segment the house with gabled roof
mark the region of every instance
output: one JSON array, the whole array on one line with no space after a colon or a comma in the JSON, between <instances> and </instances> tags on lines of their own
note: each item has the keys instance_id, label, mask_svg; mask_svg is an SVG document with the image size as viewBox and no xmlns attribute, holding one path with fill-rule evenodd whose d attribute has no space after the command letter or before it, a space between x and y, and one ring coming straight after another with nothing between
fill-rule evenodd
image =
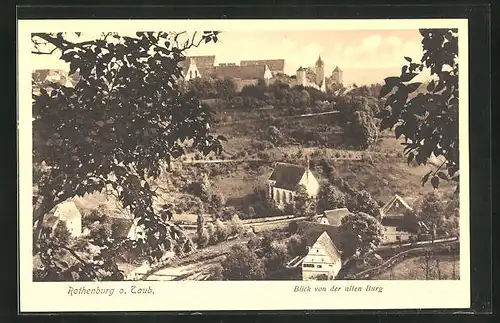
<instances>
[{"instance_id":1,"label":"house with gabled roof","mask_svg":"<svg viewBox=\"0 0 500 323\"><path fill-rule=\"evenodd\" d=\"M342 240L339 228L335 226L322 224L309 221L301 221L297 223L297 232L305 243L308 250L307 255L300 261L302 269L302 276L303 280L319 280L321 276L328 280L334 279L342 267L342 261L340 248Z\"/></svg>"},{"instance_id":2,"label":"house with gabled roof","mask_svg":"<svg viewBox=\"0 0 500 323\"><path fill-rule=\"evenodd\" d=\"M288 204L293 203L296 193L300 186L304 186L310 197L315 198L319 191L319 182L309 168L309 163L307 160L307 166L303 166L289 163L277 163L271 175L268 180L267 186L269 199L274 200L278 206L284 206Z\"/></svg>"},{"instance_id":3,"label":"house with gabled roof","mask_svg":"<svg viewBox=\"0 0 500 323\"><path fill-rule=\"evenodd\" d=\"M336 208L338 209L326 210L321 214L318 215L316 219L318 223L332 225L337 227L341 225L342 218L349 214L349 210L346 208Z\"/></svg>"},{"instance_id":4,"label":"house with gabled roof","mask_svg":"<svg viewBox=\"0 0 500 323\"><path fill-rule=\"evenodd\" d=\"M184 80L188 81L197 78L201 77L201 74L195 61L193 58L189 58L185 60L178 63L181 69L181 73Z\"/></svg>"},{"instance_id":5,"label":"house with gabled roof","mask_svg":"<svg viewBox=\"0 0 500 323\"><path fill-rule=\"evenodd\" d=\"M381 224L383 229L382 243L395 243L409 240L412 235L412 231L414 232L422 228L424 230L428 227L414 214L413 209L401 196L395 194L392 198L387 201L380 209ZM406 214L413 219L405 219L405 214ZM414 224L414 228L410 228L412 222ZM407 220L412 220L411 222Z\"/></svg>"},{"instance_id":6,"label":"house with gabled roof","mask_svg":"<svg viewBox=\"0 0 500 323\"><path fill-rule=\"evenodd\" d=\"M82 216L80 212L73 201L64 201L56 206L53 212L51 212L45 216L43 221L43 226L48 227L55 229L60 222L64 223L71 236L76 237L80 236L82 233Z\"/></svg>"}]
</instances>

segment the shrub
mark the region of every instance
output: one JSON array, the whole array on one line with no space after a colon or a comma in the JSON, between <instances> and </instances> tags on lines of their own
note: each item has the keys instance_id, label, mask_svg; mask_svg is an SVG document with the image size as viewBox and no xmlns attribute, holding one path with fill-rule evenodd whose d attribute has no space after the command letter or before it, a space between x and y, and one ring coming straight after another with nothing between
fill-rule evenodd
<instances>
[{"instance_id":1,"label":"shrub","mask_svg":"<svg viewBox=\"0 0 500 323\"><path fill-rule=\"evenodd\" d=\"M232 235L238 235L242 233L243 233L244 229L241 221L239 217L235 213L229 223L229 234Z\"/></svg>"},{"instance_id":2,"label":"shrub","mask_svg":"<svg viewBox=\"0 0 500 323\"><path fill-rule=\"evenodd\" d=\"M236 245L231 248L231 250L222 263L224 278L230 280L253 280L262 279L265 275L265 266L263 262L254 252L244 245Z\"/></svg>"},{"instance_id":3,"label":"shrub","mask_svg":"<svg viewBox=\"0 0 500 323\"><path fill-rule=\"evenodd\" d=\"M222 264L216 264L210 268L209 272L209 276L207 279L207 280L214 281L219 281L223 280L223 267L220 265Z\"/></svg>"},{"instance_id":4,"label":"shrub","mask_svg":"<svg viewBox=\"0 0 500 323\"><path fill-rule=\"evenodd\" d=\"M215 223L215 231L216 241L218 242L222 242L226 240L228 236L228 229L225 224L221 221L220 220L216 220Z\"/></svg>"},{"instance_id":5,"label":"shrub","mask_svg":"<svg viewBox=\"0 0 500 323\"><path fill-rule=\"evenodd\" d=\"M215 232L215 227L213 223L208 223L205 228L206 232L208 236L208 244L215 244L218 242L217 239Z\"/></svg>"}]
</instances>

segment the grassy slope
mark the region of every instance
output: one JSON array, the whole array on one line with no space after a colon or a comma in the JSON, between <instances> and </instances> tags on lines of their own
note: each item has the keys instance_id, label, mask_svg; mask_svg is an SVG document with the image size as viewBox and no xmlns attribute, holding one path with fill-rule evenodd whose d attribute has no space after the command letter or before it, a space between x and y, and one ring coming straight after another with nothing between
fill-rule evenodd
<instances>
[{"instance_id":1,"label":"grassy slope","mask_svg":"<svg viewBox=\"0 0 500 323\"><path fill-rule=\"evenodd\" d=\"M377 276L370 278L373 280L388 280L392 279L397 280L425 280L425 265L423 257L415 257L403 261L392 268L393 271L389 270ZM460 279L459 275L460 271L460 261L457 259L454 260L451 256L441 256L435 257L430 261L431 278L437 279L436 260L437 258L440 262L439 266L441 274L441 279L453 279L453 262L455 262L455 279Z\"/></svg>"},{"instance_id":2,"label":"grassy slope","mask_svg":"<svg viewBox=\"0 0 500 323\"><path fill-rule=\"evenodd\" d=\"M344 160L330 161L336 170L336 174L346 180L355 188L368 190L377 200L384 202L394 194L398 194L412 200L432 191L430 183L423 188L420 184L421 178L434 166L408 166L402 152L401 141L395 139L393 133L386 132L381 134L378 142L367 151L361 152L351 152L357 156L364 155L363 160ZM253 192L255 188L265 187L266 181L272 171L272 161L284 161L286 157L297 153L300 147L291 145L283 147L274 147L261 144L256 136L257 131L266 127L268 122L254 117L259 113L236 112L224 111L223 115L232 115L232 121L246 121L242 122L220 124L215 128L215 132L226 136L230 140L223 145L227 157L233 156L244 150L248 151L247 156L256 156L257 152L264 151L271 157L271 163L261 163L253 167L246 162L224 166L213 164L203 166L207 172L219 168L217 175L211 177L213 185L224 194L229 205L238 205L244 202L244 198ZM77 200L77 206L85 212L104 204L111 212L119 213L116 204L113 199L108 200L101 194L93 194ZM159 203L175 202L182 200L185 195L172 187L172 183L161 182L157 184L168 189L160 193ZM318 156L311 158L316 159L335 157L337 149L311 147L301 149L305 155L311 155L316 151ZM176 219L195 223L195 214L176 215ZM454 188L452 183L442 183L441 192L450 193ZM318 166L313 170L320 181L325 181ZM294 127L295 123L287 121L287 128ZM307 122L323 122L316 118ZM185 165L185 169L195 166ZM258 144L265 147L259 150Z\"/></svg>"}]
</instances>

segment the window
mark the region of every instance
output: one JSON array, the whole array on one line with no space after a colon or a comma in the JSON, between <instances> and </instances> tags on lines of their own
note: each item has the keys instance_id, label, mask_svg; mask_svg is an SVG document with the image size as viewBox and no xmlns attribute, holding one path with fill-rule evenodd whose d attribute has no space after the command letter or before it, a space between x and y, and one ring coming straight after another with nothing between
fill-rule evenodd
<instances>
[{"instance_id":1,"label":"window","mask_svg":"<svg viewBox=\"0 0 500 323\"><path fill-rule=\"evenodd\" d=\"M303 264L303 267L310 268L314 268L314 264Z\"/></svg>"},{"instance_id":2,"label":"window","mask_svg":"<svg viewBox=\"0 0 500 323\"><path fill-rule=\"evenodd\" d=\"M286 195L285 191L282 191L282 202L285 203L286 201Z\"/></svg>"},{"instance_id":3,"label":"window","mask_svg":"<svg viewBox=\"0 0 500 323\"><path fill-rule=\"evenodd\" d=\"M190 75L190 79L193 78L193 72L194 71L190 70L189 75Z\"/></svg>"},{"instance_id":4,"label":"window","mask_svg":"<svg viewBox=\"0 0 500 323\"><path fill-rule=\"evenodd\" d=\"M322 265L318 265L315 267L319 268L322 268Z\"/></svg>"},{"instance_id":5,"label":"window","mask_svg":"<svg viewBox=\"0 0 500 323\"><path fill-rule=\"evenodd\" d=\"M195 70L195 77L198 77L198 72L199 71Z\"/></svg>"},{"instance_id":6,"label":"window","mask_svg":"<svg viewBox=\"0 0 500 323\"><path fill-rule=\"evenodd\" d=\"M277 203L281 203L281 201L280 196L281 198L279 190L276 190L276 193Z\"/></svg>"},{"instance_id":7,"label":"window","mask_svg":"<svg viewBox=\"0 0 500 323\"><path fill-rule=\"evenodd\" d=\"M292 193L290 191L289 193L289 201L291 202L293 199Z\"/></svg>"}]
</instances>

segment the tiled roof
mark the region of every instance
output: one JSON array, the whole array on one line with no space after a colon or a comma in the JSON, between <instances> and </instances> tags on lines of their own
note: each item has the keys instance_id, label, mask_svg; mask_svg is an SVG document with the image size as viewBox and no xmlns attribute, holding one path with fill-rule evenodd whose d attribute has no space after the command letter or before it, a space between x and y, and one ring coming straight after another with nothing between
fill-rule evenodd
<instances>
[{"instance_id":1,"label":"tiled roof","mask_svg":"<svg viewBox=\"0 0 500 323\"><path fill-rule=\"evenodd\" d=\"M241 66L252 66L254 65L265 66L267 65L270 70L273 71L280 71L280 72L284 71L285 61L284 59L272 59L270 60L245 60L240 62Z\"/></svg>"},{"instance_id":2,"label":"tiled roof","mask_svg":"<svg viewBox=\"0 0 500 323\"><path fill-rule=\"evenodd\" d=\"M295 190L299 183L306 170L307 169L303 166L293 164L283 163L277 163L269 179L270 180L275 182L275 187L290 190Z\"/></svg>"},{"instance_id":3,"label":"tiled roof","mask_svg":"<svg viewBox=\"0 0 500 323\"><path fill-rule=\"evenodd\" d=\"M341 225L341 221L343 217L349 214L349 210L346 208L337 208L339 209L329 210L325 210L324 213L330 225L339 226Z\"/></svg>"},{"instance_id":4,"label":"tiled roof","mask_svg":"<svg viewBox=\"0 0 500 323\"><path fill-rule=\"evenodd\" d=\"M298 227L297 232L302 238L305 242L307 246L311 247L318 239L322 234L326 232L328 236L332 241L337 250L341 247L342 239L339 228L335 226L308 221L301 221L297 223Z\"/></svg>"},{"instance_id":5,"label":"tiled roof","mask_svg":"<svg viewBox=\"0 0 500 323\"><path fill-rule=\"evenodd\" d=\"M340 252L337 248L327 232L325 230L318 238L315 243L316 244L320 244L323 248L331 260L337 259L341 257L341 253Z\"/></svg>"},{"instance_id":6,"label":"tiled roof","mask_svg":"<svg viewBox=\"0 0 500 323\"><path fill-rule=\"evenodd\" d=\"M413 210L400 196L396 194L380 209L380 213L382 217L386 215L395 204L397 202L410 211Z\"/></svg>"},{"instance_id":7,"label":"tiled roof","mask_svg":"<svg viewBox=\"0 0 500 323\"><path fill-rule=\"evenodd\" d=\"M266 70L266 66L255 65L251 66L217 66L213 69L213 73L217 76L233 78L242 79L260 79L264 78L264 75Z\"/></svg>"}]
</instances>

